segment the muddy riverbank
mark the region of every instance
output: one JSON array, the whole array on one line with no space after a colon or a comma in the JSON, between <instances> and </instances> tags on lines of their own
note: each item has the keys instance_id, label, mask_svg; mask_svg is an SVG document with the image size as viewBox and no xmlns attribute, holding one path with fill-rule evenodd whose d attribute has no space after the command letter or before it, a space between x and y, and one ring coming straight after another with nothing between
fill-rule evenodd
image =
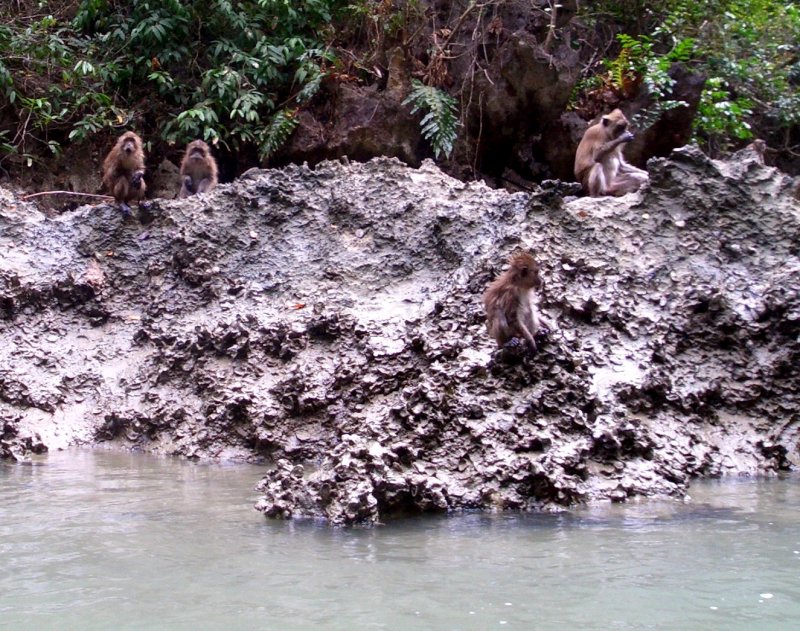
<instances>
[{"instance_id":1,"label":"muddy riverbank","mask_svg":"<svg viewBox=\"0 0 800 631\"><path fill-rule=\"evenodd\" d=\"M554 184L532 194L512 194L450 179L429 162L415 170L389 159L250 172L203 198L156 202L139 220L127 221L109 205L86 206L51 219L7 191L0 191L0 408L3 457L24 458L27 451L98 442L193 458L262 459L268 467L258 507L270 516L323 516L336 523L379 520L385 514L475 508L536 509L595 499L683 493L691 477L780 471L798 463L800 332L800 211L794 196L798 184L745 151L730 162L714 162L691 148L650 162L651 186L638 194L615 199L566 198L570 186ZM480 295L516 247L530 248L541 262L545 284L541 305L557 326L534 358L498 357L485 331Z\"/></svg>"}]
</instances>

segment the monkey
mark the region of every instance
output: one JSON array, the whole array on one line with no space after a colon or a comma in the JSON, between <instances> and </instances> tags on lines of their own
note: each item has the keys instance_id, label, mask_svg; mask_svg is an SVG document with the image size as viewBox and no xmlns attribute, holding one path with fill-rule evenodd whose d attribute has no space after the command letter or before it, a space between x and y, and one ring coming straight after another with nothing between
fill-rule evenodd
<instances>
[{"instance_id":1,"label":"monkey","mask_svg":"<svg viewBox=\"0 0 800 631\"><path fill-rule=\"evenodd\" d=\"M757 138L748 146L756 154L758 163L765 166L765 155L768 148L766 143L763 139Z\"/></svg>"},{"instance_id":2,"label":"monkey","mask_svg":"<svg viewBox=\"0 0 800 631\"><path fill-rule=\"evenodd\" d=\"M532 255L524 252L513 255L510 259L508 269L489 285L483 296L484 305L487 318L487 330L501 348L514 337L525 339L531 351L536 351L537 347L534 337L547 323L538 312L535 290L540 289L542 285L538 264Z\"/></svg>"},{"instance_id":3,"label":"monkey","mask_svg":"<svg viewBox=\"0 0 800 631\"><path fill-rule=\"evenodd\" d=\"M120 136L115 145L106 157L103 164L103 185L114 197L120 208L125 216L130 216L131 210L127 203L132 201L141 202L145 195L146 185L143 178L145 169L145 159L141 138L135 133L129 131Z\"/></svg>"},{"instance_id":4,"label":"monkey","mask_svg":"<svg viewBox=\"0 0 800 631\"><path fill-rule=\"evenodd\" d=\"M180 171L182 179L182 186L178 198L185 198L193 194L200 194L211 190L216 186L218 179L218 170L216 161L211 154L209 146L203 140L195 140L187 146L181 165Z\"/></svg>"},{"instance_id":5,"label":"monkey","mask_svg":"<svg viewBox=\"0 0 800 631\"><path fill-rule=\"evenodd\" d=\"M768 149L766 142L762 139L754 139L754 141L742 149L734 153L731 157L731 161L737 163L747 160L753 160L760 165L765 165L765 156Z\"/></svg>"},{"instance_id":6,"label":"monkey","mask_svg":"<svg viewBox=\"0 0 800 631\"><path fill-rule=\"evenodd\" d=\"M628 129L628 120L618 108L603 116L601 120L587 129L577 149L574 168L575 176L589 195L594 197L608 195L618 196L638 190L641 185L649 180L648 173L631 165L625 161L622 151L623 145L633 140L634 136Z\"/></svg>"}]
</instances>

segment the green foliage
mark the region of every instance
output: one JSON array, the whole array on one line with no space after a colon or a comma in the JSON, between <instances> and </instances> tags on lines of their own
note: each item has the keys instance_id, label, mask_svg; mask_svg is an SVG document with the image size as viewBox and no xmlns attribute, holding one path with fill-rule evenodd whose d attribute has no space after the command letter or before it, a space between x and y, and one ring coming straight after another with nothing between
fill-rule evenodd
<instances>
[{"instance_id":1,"label":"green foliage","mask_svg":"<svg viewBox=\"0 0 800 631\"><path fill-rule=\"evenodd\" d=\"M698 140L705 142L710 149L727 148L730 139L746 139L752 137L751 127L757 123L763 132L786 130L800 121L800 84L792 75L800 55L800 8L796 3L773 0L673 0L672 9L661 30L674 36L690 36L696 38L703 69L710 78L703 95L695 125Z\"/></svg>"},{"instance_id":2,"label":"green foliage","mask_svg":"<svg viewBox=\"0 0 800 631\"><path fill-rule=\"evenodd\" d=\"M282 146L294 130L298 123L296 116L296 111L282 110L275 114L269 124L259 136L259 154L262 160L265 160L273 154L276 150Z\"/></svg>"},{"instance_id":3,"label":"green foliage","mask_svg":"<svg viewBox=\"0 0 800 631\"><path fill-rule=\"evenodd\" d=\"M645 35L636 38L620 33L617 38L623 48L617 58L608 64L612 83L616 85L625 93L626 91L633 95L633 90L626 90L629 84L638 87L639 82L643 83L653 102L650 106L638 112L632 121L634 126L645 127L655 122L663 112L679 107L688 105L684 102L670 98L675 81L669 74L669 70L675 62L686 61L691 58L695 41L688 37L677 41L671 49L662 53L656 53L656 43L652 38Z\"/></svg>"},{"instance_id":4,"label":"green foliage","mask_svg":"<svg viewBox=\"0 0 800 631\"><path fill-rule=\"evenodd\" d=\"M695 124L695 129L700 130L709 138L733 138L743 140L752 138L751 125L746 121L752 114L753 106L752 102L745 98L738 98L732 101L730 92L722 79L718 77L707 79L702 95Z\"/></svg>"},{"instance_id":5,"label":"green foliage","mask_svg":"<svg viewBox=\"0 0 800 631\"><path fill-rule=\"evenodd\" d=\"M632 122L635 126L644 127L656 121L663 112L686 105L684 101L676 100L671 97L675 81L668 72L675 62L686 61L692 57L695 42L690 38L677 39L668 47L647 35L636 37L625 34L618 34L617 39L621 49L615 58L603 61L607 72L603 75L592 75L581 80L572 94L570 101L573 108L586 110L593 117L598 110L605 111L610 105L636 97L643 86L651 98L651 104L637 113Z\"/></svg>"},{"instance_id":6,"label":"green foliage","mask_svg":"<svg viewBox=\"0 0 800 631\"><path fill-rule=\"evenodd\" d=\"M623 35L619 37L621 51L618 57L606 63L609 81L625 99L633 95L627 88L635 87L635 78L640 77L656 100L656 107L647 112L647 118L672 105L667 98L672 85L667 72L673 61L687 61L708 78L695 121L696 140L705 144L709 150L727 149L731 144L751 137L755 128L762 134L788 131L800 121L800 4L787 0L668 0L658 3L645 3L638 0L600 0L582 5L585 19L595 19L603 15L613 15L629 32L648 33L637 37ZM584 93L596 88L584 88Z\"/></svg>"},{"instance_id":7,"label":"green foliage","mask_svg":"<svg viewBox=\"0 0 800 631\"><path fill-rule=\"evenodd\" d=\"M2 161L14 155L22 158L23 164L32 165L37 149L56 154L59 150L59 144L50 137L50 132L79 124L85 117L93 113L102 114L101 110L107 106L95 91L91 75L98 72L91 63L77 63L76 52L79 43L70 29L62 27L54 17L47 15L21 24L7 23L0 25L0 91L4 98L0 100L0 119L18 121L16 130L5 129Z\"/></svg>"},{"instance_id":8,"label":"green foliage","mask_svg":"<svg viewBox=\"0 0 800 631\"><path fill-rule=\"evenodd\" d=\"M387 40L401 40L408 44L408 35L418 30L420 20L424 20L427 7L421 0L403 0L399 1L383 0L353 0L345 7L349 25L359 27L367 36L371 56L385 45Z\"/></svg>"},{"instance_id":9,"label":"green foliage","mask_svg":"<svg viewBox=\"0 0 800 631\"><path fill-rule=\"evenodd\" d=\"M412 80L412 93L405 99L404 104L412 104L412 114L421 111L426 112L421 122L423 137L431 143L436 157L444 154L447 158L452 152L457 135L458 120L456 102L454 98L437 88L425 85L417 80Z\"/></svg>"},{"instance_id":10,"label":"green foliage","mask_svg":"<svg viewBox=\"0 0 800 631\"><path fill-rule=\"evenodd\" d=\"M76 0L77 10L70 23L51 16L21 23L0 24L0 92L5 98L0 113L11 114L21 124L11 145L23 152L30 141L50 142L49 135L80 142L97 133L133 124L150 134L155 130L164 142L181 143L198 138L236 150L250 144L263 149L266 135L269 154L275 150L275 141L287 139L286 124L268 133L279 113L309 102L337 61L328 49L332 35L331 22L345 4L344 0L130 0Z\"/></svg>"},{"instance_id":11,"label":"green foliage","mask_svg":"<svg viewBox=\"0 0 800 631\"><path fill-rule=\"evenodd\" d=\"M103 41L136 41L135 54L123 63L133 74L120 78L146 88L154 83L169 110L161 127L162 137L170 143L202 138L214 144L221 143L234 150L259 138L264 127L269 125L280 101L306 102L316 92L334 59L324 46L328 25L340 3L335 0L258 0L254 2L234 2L230 0L195 0L191 2L137 0L127 12L100 0L84 0L74 23Z\"/></svg>"}]
</instances>

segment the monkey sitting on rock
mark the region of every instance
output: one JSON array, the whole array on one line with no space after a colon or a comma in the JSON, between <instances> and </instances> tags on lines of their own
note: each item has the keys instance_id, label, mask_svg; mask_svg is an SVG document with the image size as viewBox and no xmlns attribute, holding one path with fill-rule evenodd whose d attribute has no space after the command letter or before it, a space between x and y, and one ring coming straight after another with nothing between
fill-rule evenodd
<instances>
[{"instance_id":1,"label":"monkey sitting on rock","mask_svg":"<svg viewBox=\"0 0 800 631\"><path fill-rule=\"evenodd\" d=\"M104 160L102 181L106 190L113 195L120 208L125 216L132 215L129 203L133 201L140 203L144 198L146 187L144 180L145 164L145 158L141 138L135 133L129 131L120 136L115 145Z\"/></svg>"},{"instance_id":2,"label":"monkey sitting on rock","mask_svg":"<svg viewBox=\"0 0 800 631\"><path fill-rule=\"evenodd\" d=\"M577 149L574 167L575 176L589 195L593 197L611 195L618 196L638 190L642 184L650 180L647 172L631 165L625 161L622 151L623 145L633 140L634 136L628 129L628 120L618 108L602 117L599 122L587 129Z\"/></svg>"},{"instance_id":3,"label":"monkey sitting on rock","mask_svg":"<svg viewBox=\"0 0 800 631\"><path fill-rule=\"evenodd\" d=\"M540 330L546 330L547 321L538 312L538 300L535 291L542 286L538 262L528 253L522 252L512 256L509 262L509 268L490 284L483 297L484 305L487 318L487 330L501 348L515 338L525 340L531 352L537 350L535 337Z\"/></svg>"},{"instance_id":4,"label":"monkey sitting on rock","mask_svg":"<svg viewBox=\"0 0 800 631\"><path fill-rule=\"evenodd\" d=\"M216 186L218 179L218 170L216 161L211 154L209 146L203 140L195 140L187 146L180 168L182 186L178 198L185 198L194 194L199 194L210 191Z\"/></svg>"}]
</instances>

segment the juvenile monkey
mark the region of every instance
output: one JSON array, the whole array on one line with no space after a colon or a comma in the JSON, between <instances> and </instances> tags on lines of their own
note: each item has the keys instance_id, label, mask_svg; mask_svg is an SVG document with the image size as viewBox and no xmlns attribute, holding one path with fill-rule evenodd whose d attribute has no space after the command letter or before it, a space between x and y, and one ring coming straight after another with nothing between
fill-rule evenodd
<instances>
[{"instance_id":1,"label":"juvenile monkey","mask_svg":"<svg viewBox=\"0 0 800 631\"><path fill-rule=\"evenodd\" d=\"M767 150L767 146L766 142L762 139L755 139L748 147L752 148L758 157L759 164L765 165L765 155Z\"/></svg>"},{"instance_id":2,"label":"juvenile monkey","mask_svg":"<svg viewBox=\"0 0 800 631\"><path fill-rule=\"evenodd\" d=\"M540 288L542 284L537 263L529 253L519 253L511 256L509 269L499 276L487 289L483 298L487 321L487 329L500 348L514 337L525 339L533 352L537 348L534 337L544 323L537 309L537 298L534 290Z\"/></svg>"},{"instance_id":3,"label":"juvenile monkey","mask_svg":"<svg viewBox=\"0 0 800 631\"><path fill-rule=\"evenodd\" d=\"M146 185L143 179L145 168L145 160L141 138L135 132L125 132L118 140L105 159L103 165L103 184L106 190L112 194L125 215L131 215L131 210L128 204L133 201L140 202L144 197Z\"/></svg>"},{"instance_id":4,"label":"juvenile monkey","mask_svg":"<svg viewBox=\"0 0 800 631\"><path fill-rule=\"evenodd\" d=\"M767 146L765 141L761 139L755 139L753 142L736 152L731 157L731 161L735 163L739 163L747 160L751 160L755 159L755 162L761 165L765 165L765 155L767 150Z\"/></svg>"},{"instance_id":5,"label":"juvenile monkey","mask_svg":"<svg viewBox=\"0 0 800 631\"><path fill-rule=\"evenodd\" d=\"M216 160L211 154L209 146L203 140L195 140L187 146L181 165L182 186L178 198L185 198L193 194L200 194L211 190L216 186L218 179L218 172Z\"/></svg>"},{"instance_id":6,"label":"juvenile monkey","mask_svg":"<svg viewBox=\"0 0 800 631\"><path fill-rule=\"evenodd\" d=\"M635 191L649 179L647 172L631 165L625 161L622 151L623 145L633 140L634 136L628 129L628 120L618 108L603 117L599 122L587 129L577 149L574 168L575 177L583 186L590 196L621 195Z\"/></svg>"}]
</instances>

